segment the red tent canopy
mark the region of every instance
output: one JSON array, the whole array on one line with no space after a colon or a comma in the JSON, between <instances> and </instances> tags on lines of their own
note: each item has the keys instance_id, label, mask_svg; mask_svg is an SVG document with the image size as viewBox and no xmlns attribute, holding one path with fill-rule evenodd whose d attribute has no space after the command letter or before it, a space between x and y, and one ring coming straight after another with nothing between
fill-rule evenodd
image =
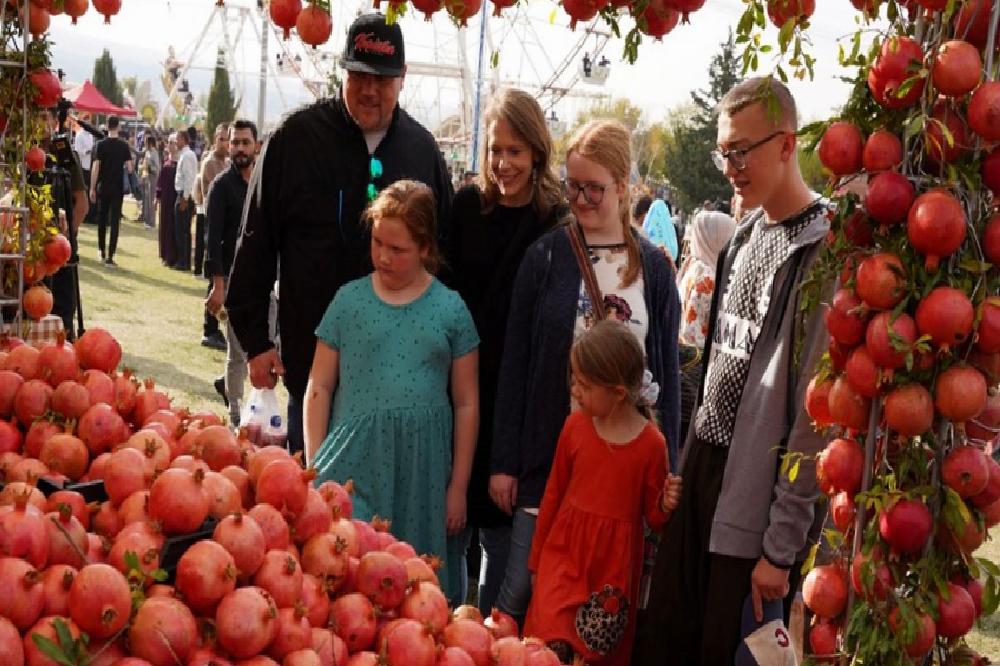
<instances>
[{"instance_id":1,"label":"red tent canopy","mask_svg":"<svg viewBox=\"0 0 1000 666\"><path fill-rule=\"evenodd\" d=\"M93 113L106 114L113 114L121 116L136 116L136 110L119 107L109 101L88 79L85 82L64 92L64 97L72 103L76 109Z\"/></svg>"}]
</instances>

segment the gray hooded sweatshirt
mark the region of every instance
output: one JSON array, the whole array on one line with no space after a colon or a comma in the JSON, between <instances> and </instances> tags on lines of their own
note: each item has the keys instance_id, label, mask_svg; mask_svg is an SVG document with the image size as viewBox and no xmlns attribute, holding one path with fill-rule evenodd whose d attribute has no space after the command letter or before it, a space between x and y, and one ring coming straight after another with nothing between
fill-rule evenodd
<instances>
[{"instance_id":1,"label":"gray hooded sweatshirt","mask_svg":"<svg viewBox=\"0 0 1000 666\"><path fill-rule=\"evenodd\" d=\"M815 431L804 408L805 392L817 361L827 349L828 339L821 305L814 308L807 318L800 315L801 288L831 226L824 209L793 239L788 257L780 267L771 286L770 303L751 356L747 382L737 413L720 493L712 525L709 548L712 553L750 559L764 557L774 565L787 568L804 558L809 548L809 535L817 516L818 487L815 475L815 455L825 447L825 439ZM720 256L710 324L714 329L721 294L728 283L736 254L763 213L760 209L744 217L728 247ZM794 482L778 471L785 451L797 452L813 459L803 459ZM695 445L695 427L690 427L684 447L685 454ZM796 334L803 336L797 366L793 361ZM710 329L704 354L706 361L711 357L712 331ZM692 421L705 396L703 382L692 416ZM834 285L824 285L822 300L826 303Z\"/></svg>"}]
</instances>

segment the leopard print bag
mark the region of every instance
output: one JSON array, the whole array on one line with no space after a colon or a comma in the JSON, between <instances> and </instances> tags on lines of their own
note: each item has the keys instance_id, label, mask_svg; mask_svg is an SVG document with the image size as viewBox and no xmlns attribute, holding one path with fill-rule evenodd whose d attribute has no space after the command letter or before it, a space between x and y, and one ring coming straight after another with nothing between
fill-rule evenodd
<instances>
[{"instance_id":1,"label":"leopard print bag","mask_svg":"<svg viewBox=\"0 0 1000 666\"><path fill-rule=\"evenodd\" d=\"M613 651L622 640L627 626L629 611L629 600L620 588L605 585L602 590L592 593L586 602L581 605L576 614L575 627L578 635L589 650L603 657Z\"/></svg>"}]
</instances>

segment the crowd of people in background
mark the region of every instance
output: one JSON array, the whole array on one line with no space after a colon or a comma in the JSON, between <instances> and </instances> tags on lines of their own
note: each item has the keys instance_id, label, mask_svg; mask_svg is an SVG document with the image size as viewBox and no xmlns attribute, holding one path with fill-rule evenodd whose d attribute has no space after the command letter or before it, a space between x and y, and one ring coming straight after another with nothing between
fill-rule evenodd
<instances>
[{"instance_id":1,"label":"crowd of people in background","mask_svg":"<svg viewBox=\"0 0 1000 666\"><path fill-rule=\"evenodd\" d=\"M795 156L796 104L782 83L757 78L737 84L720 103L718 149L710 157L735 189L732 202L707 202L688 215L672 206L668 190L648 192L634 186L630 132L618 121L594 120L573 133L564 156L556 155L543 110L532 95L514 89L495 90L486 103L480 168L455 183L432 134L398 104L406 68L402 31L379 14L366 14L351 24L341 64L346 73L338 94L289 113L265 140L250 121L238 120L212 128L123 137L110 117L107 139L75 143L97 213L100 258L114 267L122 193L131 190L146 228L157 227L160 258L166 267L208 279L201 344L226 351L225 370L214 384L237 426L247 377L256 388L287 387L288 446L317 470L317 480L354 481L356 518L391 517L395 535L442 559L441 587L456 605L469 597L469 573L478 571L477 603L484 614L496 606L555 649L563 661L606 665L729 664L749 631L777 618L786 623L817 509L814 474L779 478L774 441L808 457L823 447L800 407L812 360L826 345L818 319L798 322L797 288L828 228L827 202L804 185ZM802 333L804 362L795 367L786 341ZM767 95L777 100L780 114L767 115Z\"/></svg>"}]
</instances>

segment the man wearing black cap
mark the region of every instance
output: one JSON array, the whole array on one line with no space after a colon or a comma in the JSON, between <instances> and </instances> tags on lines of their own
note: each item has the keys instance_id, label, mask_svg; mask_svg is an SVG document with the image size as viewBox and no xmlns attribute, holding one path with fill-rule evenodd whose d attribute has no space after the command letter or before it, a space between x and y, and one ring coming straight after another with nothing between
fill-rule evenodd
<instances>
[{"instance_id":1,"label":"man wearing black cap","mask_svg":"<svg viewBox=\"0 0 1000 666\"><path fill-rule=\"evenodd\" d=\"M315 346L314 331L338 287L371 271L368 232L361 218L366 205L388 184L407 177L430 185L437 199L439 229L449 221L452 190L445 162L432 135L397 104L406 70L402 32L398 24L387 25L381 13L359 16L350 27L341 63L347 74L338 96L298 109L283 120L266 144L254 170L225 305L235 332L248 357L251 382L256 387L274 387L277 376L283 376L289 392L288 440L291 450L302 450L302 402ZM280 278L279 325L282 347L280 356L268 334L268 305L275 278Z\"/></svg>"}]
</instances>

